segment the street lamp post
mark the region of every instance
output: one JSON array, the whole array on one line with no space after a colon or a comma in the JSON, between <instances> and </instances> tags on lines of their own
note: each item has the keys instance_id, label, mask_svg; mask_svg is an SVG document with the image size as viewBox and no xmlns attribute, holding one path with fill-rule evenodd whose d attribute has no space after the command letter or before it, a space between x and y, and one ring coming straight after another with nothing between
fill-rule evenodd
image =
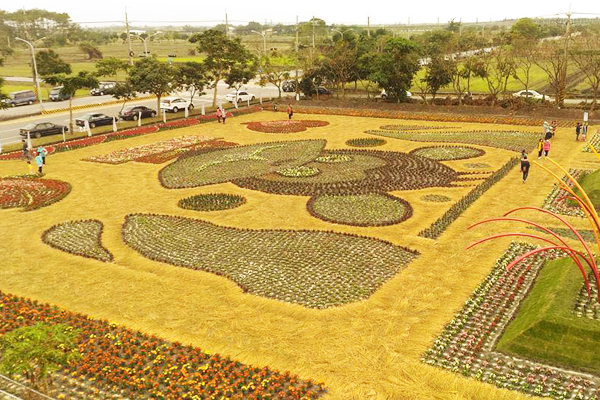
<instances>
[{"instance_id":1,"label":"street lamp post","mask_svg":"<svg viewBox=\"0 0 600 400\"><path fill-rule=\"evenodd\" d=\"M342 42L343 40L344 36L344 32L345 33L353 30L351 29L347 29L342 31L338 29L334 28L332 28L332 31L339 33L341 37Z\"/></svg>"},{"instance_id":2,"label":"street lamp post","mask_svg":"<svg viewBox=\"0 0 600 400\"><path fill-rule=\"evenodd\" d=\"M142 36L137 36L143 41L144 47L144 51L146 56L148 54L147 41L147 40L153 36L163 33L159 31L145 38L140 37Z\"/></svg>"},{"instance_id":3,"label":"street lamp post","mask_svg":"<svg viewBox=\"0 0 600 400\"><path fill-rule=\"evenodd\" d=\"M34 71L34 81L36 88L38 96L39 103L41 108L43 109L42 96L42 94L40 88L38 76L37 67L35 55L35 51L34 47L32 43L26 40L19 38L15 38L15 39L23 42L30 46L32 56L32 60Z\"/></svg>"},{"instance_id":4,"label":"street lamp post","mask_svg":"<svg viewBox=\"0 0 600 400\"><path fill-rule=\"evenodd\" d=\"M252 33L255 33L261 35L263 38L263 47L265 55L266 58L267 56L266 37L266 35L264 32L260 32L253 30L251 30Z\"/></svg>"}]
</instances>

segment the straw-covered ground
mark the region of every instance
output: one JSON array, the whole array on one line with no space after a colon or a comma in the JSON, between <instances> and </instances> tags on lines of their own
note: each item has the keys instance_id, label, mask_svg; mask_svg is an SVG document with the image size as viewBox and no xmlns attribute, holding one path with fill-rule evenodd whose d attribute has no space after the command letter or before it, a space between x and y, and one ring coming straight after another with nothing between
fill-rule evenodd
<instances>
[{"instance_id":1,"label":"straw-covered ground","mask_svg":"<svg viewBox=\"0 0 600 400\"><path fill-rule=\"evenodd\" d=\"M476 124L319 115L296 114L293 119L318 120L330 123L280 135L252 130L245 123L282 120L288 115L264 111L228 119L226 125L212 123L164 131L48 156L44 179L69 183L71 192L58 202L28 212L16 207L0 211L0 291L42 301L173 341L189 344L256 366L265 366L326 384L326 399L509 399L526 397L421 363L423 354L508 247L508 240L500 240L466 252L465 247L472 241L503 230L507 225L486 226L467 231L469 224L526 205L539 206L553 186L553 179L533 164L528 182L523 184L517 166L491 187L434 240L419 236L455 203L519 153L510 150L516 143L513 134L508 144L491 147L486 143L503 135L497 134L469 144L469 134L460 135L455 132L521 131L541 134L541 127ZM138 237L153 237L147 215L171 216L180 218L151 217L158 227L168 223L168 232L179 229L200 232L199 224L189 220L201 220L210 232L231 227L216 254L227 253L231 239L240 247L237 262L264 260L248 252L260 250L257 229L270 238L287 237L272 246L286 253L284 259L293 261L296 237L272 231L325 231L356 240L373 239L387 256L404 260L376 278L372 286L357 289L341 301L327 299L322 307L306 305L301 294L302 277L290 272L291 301L255 289L244 291L243 276L236 281L227 278L227 268L219 275L179 260L164 262L170 253L156 245L132 244ZM123 149L190 135L217 138L240 145L275 144L232 153L228 158L207 157L202 165L203 150L192 156L198 172L224 164L241 162L237 171L223 173L218 183L167 188L159 178L160 171L173 160L160 164L137 162L110 164L82 160ZM92 240L90 246L113 255L97 259L78 255L70 250L73 234L55 235L55 241L67 236L68 243L49 246L41 238L50 227L70 221L101 221L101 244ZM379 162L442 172L443 176L425 188L402 185L419 174L391 175L379 187L371 175L367 194L352 186L335 186L335 174L347 174L349 180L363 179L361 173L380 167ZM568 168L591 169L598 167L591 153L581 153L582 143L576 143L571 129L559 128L550 155ZM431 135L448 127L457 148L449 148L446 143L418 141L418 130L377 134L384 125L436 126ZM244 198L239 207L180 208L180 200L199 195L224 193ZM367 210L380 202L387 216L396 212L399 217L378 223L378 213L347 223L334 211L357 199ZM278 153L286 141L313 141L302 155L306 168L299 168L291 158ZM1 161L0 178L25 173L28 167L21 161ZM321 192L309 196L307 186L287 184L281 192L270 189L269 183L287 180L307 181ZM394 158L393 151L408 154L413 150L445 144L445 149L416 151L438 159L430 163L415 155ZM351 139L384 137L377 147L357 148L346 144ZM334 169L353 158L368 166L364 170ZM141 226L143 233L122 231L128 217ZM163 239L167 248L170 240L187 240L184 230ZM248 247L231 232L249 232ZM204 253L197 263L220 262ZM236 263L235 254L225 254L228 267ZM249 178L249 171L259 171L265 179ZM283 168L279 173L272 167L275 159ZM583 228L583 220L567 217ZM315 245L324 258L329 253ZM312 197L313 213L306 207ZM86 237L97 238L96 229ZM261 287L255 281L247 287ZM357 262L369 257L362 253Z\"/></svg>"}]
</instances>

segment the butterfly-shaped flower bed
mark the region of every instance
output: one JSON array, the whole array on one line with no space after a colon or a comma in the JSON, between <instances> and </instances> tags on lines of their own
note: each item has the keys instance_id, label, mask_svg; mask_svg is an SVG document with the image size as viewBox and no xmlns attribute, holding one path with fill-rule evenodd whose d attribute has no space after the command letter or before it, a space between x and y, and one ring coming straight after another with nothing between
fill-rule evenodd
<instances>
[{"instance_id":1,"label":"butterfly-shaped flower bed","mask_svg":"<svg viewBox=\"0 0 600 400\"><path fill-rule=\"evenodd\" d=\"M283 134L301 132L314 127L321 127L329 125L329 122L316 120L283 120L279 121L255 122L246 123L248 129L259 132L268 133L281 133Z\"/></svg>"},{"instance_id":2,"label":"butterfly-shaped flower bed","mask_svg":"<svg viewBox=\"0 0 600 400\"><path fill-rule=\"evenodd\" d=\"M40 178L35 176L25 176L21 177L14 177L0 178L0 209L13 208L21 208L25 211L30 211L50 205L63 199L69 194L71 187L67 182L57 180Z\"/></svg>"},{"instance_id":3,"label":"butterfly-shaped flower bed","mask_svg":"<svg viewBox=\"0 0 600 400\"><path fill-rule=\"evenodd\" d=\"M219 355L206 353L199 348L165 340L100 320L45 304L0 292L0 335L20 327L40 322L50 324L62 323L79 330L78 345L83 358L58 371L53 378L55 382L53 396L57 398L71 398L71 389L86 390L88 399L111 398L146 399L206 399L210 398L245 399L316 399L325 393L324 385L301 379L287 372L281 373L266 367L253 367Z\"/></svg>"}]
</instances>

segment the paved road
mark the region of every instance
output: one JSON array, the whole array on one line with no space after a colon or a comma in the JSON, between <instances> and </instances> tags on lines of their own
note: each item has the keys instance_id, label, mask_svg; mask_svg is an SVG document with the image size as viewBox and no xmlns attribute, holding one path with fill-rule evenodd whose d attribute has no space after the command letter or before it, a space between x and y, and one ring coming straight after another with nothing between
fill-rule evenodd
<instances>
[{"instance_id":1,"label":"paved road","mask_svg":"<svg viewBox=\"0 0 600 400\"><path fill-rule=\"evenodd\" d=\"M50 122L63 125L68 125L69 119L68 111L60 114L38 115L4 122L0 122L0 140L3 146L20 141L19 129L28 123L39 122ZM247 90L257 97L261 96L266 100L271 96L274 98L278 96L278 91L276 87L272 85L263 88L252 85L248 85ZM116 116L122 107L120 104L94 107L93 111L101 112L110 116ZM208 90L206 95L194 98L194 103L198 110L204 102L208 107L212 102L212 90ZM233 90L227 88L227 85L223 83L218 85L218 101L225 103L224 97ZM132 101L127 104L129 105L138 104L147 106L156 110L156 99ZM74 119L92 111L92 109L87 109L83 110L77 110L73 112ZM93 97L93 102L100 98L104 98L106 101L113 100L111 96ZM39 112L39 106L34 105L17 107L15 109L23 109L27 107L36 108ZM68 106L67 102L61 102L63 107ZM181 93L184 97L187 93ZM0 111L0 112L1 114L7 110Z\"/></svg>"}]
</instances>

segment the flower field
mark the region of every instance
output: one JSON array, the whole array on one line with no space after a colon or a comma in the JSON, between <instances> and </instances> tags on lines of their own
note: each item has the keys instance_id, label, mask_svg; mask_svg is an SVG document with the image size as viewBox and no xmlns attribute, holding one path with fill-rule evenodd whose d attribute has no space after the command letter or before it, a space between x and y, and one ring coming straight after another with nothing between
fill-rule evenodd
<instances>
[{"instance_id":1,"label":"flower field","mask_svg":"<svg viewBox=\"0 0 600 400\"><path fill-rule=\"evenodd\" d=\"M584 147L583 147L582 151L585 152L591 153L592 152L590 146L593 146L596 151L600 152L600 132L596 132L588 141L588 144Z\"/></svg>"},{"instance_id":2,"label":"flower field","mask_svg":"<svg viewBox=\"0 0 600 400\"><path fill-rule=\"evenodd\" d=\"M25 211L29 211L48 206L61 200L69 194L71 187L68 183L56 180L46 179L36 177L22 176L24 177L0 178L0 209L13 208L21 208Z\"/></svg>"},{"instance_id":3,"label":"flower field","mask_svg":"<svg viewBox=\"0 0 600 400\"><path fill-rule=\"evenodd\" d=\"M324 393L324 386L311 381L304 381L288 373L280 373L265 367L261 368L248 366L217 354L208 354L200 349L174 342L170 342L83 315L74 313L45 304L0 292L0 334L38 322L54 324L62 323L81 330L78 343L82 359L60 371L60 375L84 382L88 398L110 397L113 393L132 399L189 399L208 398L255 399L267 398L282 399L315 399ZM59 398L72 395L71 393L57 388L54 395Z\"/></svg>"},{"instance_id":4,"label":"flower field","mask_svg":"<svg viewBox=\"0 0 600 400\"><path fill-rule=\"evenodd\" d=\"M254 131L266 133L281 133L283 134L300 132L305 131L309 128L322 127L329 125L328 121L310 120L284 120L282 121L252 122L247 124L247 128Z\"/></svg>"},{"instance_id":5,"label":"flower field","mask_svg":"<svg viewBox=\"0 0 600 400\"><path fill-rule=\"evenodd\" d=\"M536 142L542 126L529 126L521 118L434 115L372 110L323 109L306 116L300 102L291 123L285 113L254 110L235 112L227 124L218 124L213 116L195 117L52 145L44 176L14 177L28 169L19 152L0 155L0 324L0 333L37 322L64 323L80 330L83 359L57 373L51 397L67 399L368 399L468 399L511 400L539 394L560 398L594 398L600 373L594 369L594 351L557 363L561 346L542 344L560 333L548 331L529 341L507 321L517 321L524 296L543 273L541 257L506 273L502 267L517 254L537 243L512 244L504 239L467 252L466 245L487 235L493 230L465 230L473 222L499 215L519 206L541 204L554 185L539 165L532 163L529 179L523 184L515 152ZM574 143L570 128L559 128L553 143L554 157L568 168L582 170L597 165L593 154L581 152L586 143ZM599 308L583 294L581 276L573 278L566 317L590 327L598 322ZM568 214L567 219L593 241L584 220ZM544 217L523 211L523 217L541 223ZM552 227L562 239L572 241L568 231ZM587 350L596 342L576 341Z\"/></svg>"},{"instance_id":6,"label":"flower field","mask_svg":"<svg viewBox=\"0 0 600 400\"><path fill-rule=\"evenodd\" d=\"M558 186L558 184L554 184L551 191L549 192L542 205L543 208L558 214L572 216L581 218L585 218L585 213L578 207L569 203L566 197L568 194L565 190ZM588 170L572 169L568 172L576 179L579 180L587 173L592 172ZM569 187L573 188L574 185L570 182L569 183L566 176L562 179Z\"/></svg>"}]
</instances>

